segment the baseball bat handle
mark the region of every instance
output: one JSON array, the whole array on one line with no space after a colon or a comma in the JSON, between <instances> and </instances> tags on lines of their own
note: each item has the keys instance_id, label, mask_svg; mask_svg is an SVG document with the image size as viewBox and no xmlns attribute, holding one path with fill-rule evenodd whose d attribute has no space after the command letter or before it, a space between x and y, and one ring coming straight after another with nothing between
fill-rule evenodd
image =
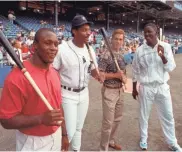
<instances>
[{"instance_id":1,"label":"baseball bat handle","mask_svg":"<svg viewBox=\"0 0 182 152\"><path fill-rule=\"evenodd\" d=\"M114 60L114 61L118 71L122 71L121 70L117 61L115 57ZM123 80L125 79L122 79L125 90L127 89L126 84L127 83Z\"/></svg>"},{"instance_id":2,"label":"baseball bat handle","mask_svg":"<svg viewBox=\"0 0 182 152\"><path fill-rule=\"evenodd\" d=\"M117 70L120 71L121 70L117 61L115 57L114 60Z\"/></svg>"},{"instance_id":3,"label":"baseball bat handle","mask_svg":"<svg viewBox=\"0 0 182 152\"><path fill-rule=\"evenodd\" d=\"M53 110L52 106L50 104L43 94L42 93L41 91L31 76L28 71L26 71L25 67L23 70L22 68L22 73L23 71L24 75L30 83L36 92L45 104L49 110Z\"/></svg>"}]
</instances>

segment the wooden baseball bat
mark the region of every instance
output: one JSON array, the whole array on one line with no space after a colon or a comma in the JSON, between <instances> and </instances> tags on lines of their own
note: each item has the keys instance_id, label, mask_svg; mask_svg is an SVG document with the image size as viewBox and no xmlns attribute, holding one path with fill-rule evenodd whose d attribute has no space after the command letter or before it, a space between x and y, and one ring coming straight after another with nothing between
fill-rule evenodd
<instances>
[{"instance_id":1,"label":"wooden baseball bat","mask_svg":"<svg viewBox=\"0 0 182 152\"><path fill-rule=\"evenodd\" d=\"M24 66L23 64L18 57L15 52L9 41L7 39L1 30L0 31L0 41L1 43L4 47L8 53L20 69L23 73L24 75L30 83L36 92L42 100L49 110L53 110L52 106L50 104L43 94L39 88L36 84L34 80L33 80L31 76L27 70ZM59 123L61 123L60 121Z\"/></svg>"},{"instance_id":2,"label":"wooden baseball bat","mask_svg":"<svg viewBox=\"0 0 182 152\"><path fill-rule=\"evenodd\" d=\"M162 40L162 36L163 36L162 32L162 28L160 28L159 39L161 42Z\"/></svg>"},{"instance_id":3,"label":"wooden baseball bat","mask_svg":"<svg viewBox=\"0 0 182 152\"><path fill-rule=\"evenodd\" d=\"M101 32L103 36L107 46L111 55L111 56L115 63L116 67L118 71L122 71L121 70L118 63L116 58L113 53L109 42L107 38L107 34L105 28L104 27L100 29ZM126 90L126 86L125 83L127 83L123 81L123 83Z\"/></svg>"},{"instance_id":4,"label":"wooden baseball bat","mask_svg":"<svg viewBox=\"0 0 182 152\"><path fill-rule=\"evenodd\" d=\"M86 46L88 50L89 55L92 63L93 63L97 73L99 76L99 71L97 67L91 52L90 48L88 44L86 44Z\"/></svg>"},{"instance_id":5,"label":"wooden baseball bat","mask_svg":"<svg viewBox=\"0 0 182 152\"><path fill-rule=\"evenodd\" d=\"M162 41L162 34L163 36L162 32L162 28L160 28L159 32L160 30L159 35L159 44L160 46L160 42ZM162 54L161 50L160 52L159 50L159 54Z\"/></svg>"}]
</instances>

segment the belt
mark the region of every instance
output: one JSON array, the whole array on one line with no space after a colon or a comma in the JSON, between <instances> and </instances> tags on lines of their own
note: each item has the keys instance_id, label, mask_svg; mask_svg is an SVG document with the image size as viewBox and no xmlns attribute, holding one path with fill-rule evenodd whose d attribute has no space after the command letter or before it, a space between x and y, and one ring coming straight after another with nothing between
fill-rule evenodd
<instances>
[{"instance_id":1,"label":"belt","mask_svg":"<svg viewBox=\"0 0 182 152\"><path fill-rule=\"evenodd\" d=\"M105 85L104 83L104 87L111 89L118 89L122 88L122 84L121 86L113 86Z\"/></svg>"},{"instance_id":2,"label":"belt","mask_svg":"<svg viewBox=\"0 0 182 152\"><path fill-rule=\"evenodd\" d=\"M69 87L61 85L62 88L66 90L76 92L80 92L86 88L84 87L77 89L76 89Z\"/></svg>"},{"instance_id":3,"label":"belt","mask_svg":"<svg viewBox=\"0 0 182 152\"><path fill-rule=\"evenodd\" d=\"M166 83L158 83L154 82L152 83L141 83L140 85L152 87L157 87L162 85Z\"/></svg>"}]
</instances>

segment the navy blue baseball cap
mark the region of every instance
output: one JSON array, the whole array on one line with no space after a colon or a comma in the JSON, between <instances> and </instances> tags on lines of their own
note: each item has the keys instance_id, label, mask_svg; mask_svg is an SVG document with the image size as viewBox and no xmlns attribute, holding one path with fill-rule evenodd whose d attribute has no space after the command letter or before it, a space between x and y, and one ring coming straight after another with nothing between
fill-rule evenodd
<instances>
[{"instance_id":1,"label":"navy blue baseball cap","mask_svg":"<svg viewBox=\"0 0 182 152\"><path fill-rule=\"evenodd\" d=\"M88 25L94 24L92 22L88 22L86 18L82 15L77 15L73 18L72 23L72 27L75 27L80 26L86 24L90 24Z\"/></svg>"}]
</instances>

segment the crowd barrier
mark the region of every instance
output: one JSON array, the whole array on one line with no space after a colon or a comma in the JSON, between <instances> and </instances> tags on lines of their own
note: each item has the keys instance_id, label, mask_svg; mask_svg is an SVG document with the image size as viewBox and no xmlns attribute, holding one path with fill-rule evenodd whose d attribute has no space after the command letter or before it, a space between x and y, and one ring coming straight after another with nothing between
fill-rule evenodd
<instances>
[{"instance_id":1,"label":"crowd barrier","mask_svg":"<svg viewBox=\"0 0 182 152\"><path fill-rule=\"evenodd\" d=\"M182 53L182 47L179 47L178 51L175 53L178 54Z\"/></svg>"},{"instance_id":2,"label":"crowd barrier","mask_svg":"<svg viewBox=\"0 0 182 152\"><path fill-rule=\"evenodd\" d=\"M1 65L0 68L0 88L3 88L4 84L4 80L5 80L7 76L10 72L12 68L11 66L7 66Z\"/></svg>"}]
</instances>

